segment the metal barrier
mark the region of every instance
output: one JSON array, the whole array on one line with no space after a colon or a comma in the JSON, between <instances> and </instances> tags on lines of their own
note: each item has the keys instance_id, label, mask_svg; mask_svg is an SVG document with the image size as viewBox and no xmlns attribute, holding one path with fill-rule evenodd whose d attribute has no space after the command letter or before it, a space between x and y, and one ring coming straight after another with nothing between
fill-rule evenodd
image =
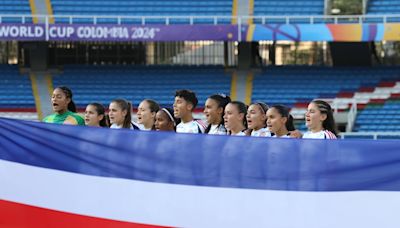
<instances>
[{"instance_id":1,"label":"metal barrier","mask_svg":"<svg viewBox=\"0 0 400 228\"><path fill-rule=\"evenodd\" d=\"M87 19L91 24L95 24L99 23L99 19L112 19L116 20L116 24L120 24L125 20L136 20L141 22L139 24L145 25L152 22L149 21L157 19L164 22L160 24L170 25L172 20L176 19L183 20L187 20L187 23L180 22L180 23L194 25L198 19L213 21L207 24L219 25L217 24L227 24L226 21L231 21L236 18L238 26L246 24L250 18L256 24L304 24L326 23L333 24L341 24L356 23L360 24L367 23L381 23L400 22L400 14L386 15L332 15L292 16L182 16L130 16L108 15L99 15L95 16L91 15L40 15L0 14L0 23L4 23L4 18L20 19L20 23L24 24L27 23L27 19L42 18L47 24L50 20L50 18L55 20L57 24L57 19L62 19L67 20L69 24L75 24L74 19Z\"/></svg>"},{"instance_id":2,"label":"metal barrier","mask_svg":"<svg viewBox=\"0 0 400 228\"><path fill-rule=\"evenodd\" d=\"M340 138L343 139L355 138L362 139L375 139L373 140L382 139L400 139L400 132L347 132L345 133L340 133Z\"/></svg>"}]
</instances>

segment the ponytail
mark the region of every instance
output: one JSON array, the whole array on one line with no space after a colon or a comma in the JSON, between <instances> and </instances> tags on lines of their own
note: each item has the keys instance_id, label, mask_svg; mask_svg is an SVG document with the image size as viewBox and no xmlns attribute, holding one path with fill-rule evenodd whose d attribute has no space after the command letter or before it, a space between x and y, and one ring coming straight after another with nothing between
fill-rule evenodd
<instances>
[{"instance_id":1,"label":"ponytail","mask_svg":"<svg viewBox=\"0 0 400 228\"><path fill-rule=\"evenodd\" d=\"M76 113L76 106L74 102L73 103L72 98L70 102L68 105L68 110L72 112Z\"/></svg>"},{"instance_id":2,"label":"ponytail","mask_svg":"<svg viewBox=\"0 0 400 228\"><path fill-rule=\"evenodd\" d=\"M294 119L292 115L290 113L289 116L288 115L286 123L285 125L287 130L290 131L294 131L296 130L294 124Z\"/></svg>"},{"instance_id":3,"label":"ponytail","mask_svg":"<svg viewBox=\"0 0 400 228\"><path fill-rule=\"evenodd\" d=\"M286 117L287 119L285 126L287 131L293 131L295 130L294 123L294 119L292 115L290 114L289 109L289 108L283 105L274 105L270 107L273 108L283 117Z\"/></svg>"}]
</instances>

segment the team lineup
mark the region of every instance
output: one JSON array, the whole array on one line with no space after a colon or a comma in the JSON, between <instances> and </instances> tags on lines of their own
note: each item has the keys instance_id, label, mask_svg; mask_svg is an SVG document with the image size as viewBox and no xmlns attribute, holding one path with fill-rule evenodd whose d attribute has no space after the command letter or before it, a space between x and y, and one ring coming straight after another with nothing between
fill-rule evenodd
<instances>
[{"instance_id":1,"label":"team lineup","mask_svg":"<svg viewBox=\"0 0 400 228\"><path fill-rule=\"evenodd\" d=\"M171 131L179 133L202 133L216 135L228 135L284 138L337 139L337 131L331 106L327 102L320 100L314 100L309 103L305 117L308 132L302 133L294 128L293 117L289 114L290 109L283 105L276 105L270 106L261 102L252 103L248 106L240 101L232 101L229 96L222 94L216 94L209 96L205 103L203 112L206 118L206 122L193 118L193 111L199 103L195 93L189 90L178 90L175 94L173 108L162 108L155 100L145 99L139 105L137 111L137 122L132 120L132 106L130 102L124 99L115 99L109 104L108 113L103 105L96 103L87 104L84 117L76 113L76 107L72 98L72 91L67 87L61 86L54 89L51 100L54 113L44 118L42 122L51 123L92 126L96 127L107 127L117 129L123 128L135 130L142 130Z\"/></svg>"}]
</instances>

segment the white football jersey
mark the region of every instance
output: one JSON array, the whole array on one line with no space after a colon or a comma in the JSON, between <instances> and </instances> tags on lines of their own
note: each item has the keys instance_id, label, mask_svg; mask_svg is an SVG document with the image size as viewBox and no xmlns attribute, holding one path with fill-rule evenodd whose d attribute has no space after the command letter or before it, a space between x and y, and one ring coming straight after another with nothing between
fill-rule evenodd
<instances>
[{"instance_id":1,"label":"white football jersey","mask_svg":"<svg viewBox=\"0 0 400 228\"><path fill-rule=\"evenodd\" d=\"M278 137L280 136L274 135L271 137L278 138L291 138L290 135L285 135Z\"/></svg>"},{"instance_id":2,"label":"white football jersey","mask_svg":"<svg viewBox=\"0 0 400 228\"><path fill-rule=\"evenodd\" d=\"M177 125L176 128L176 132L179 133L204 133L205 129L205 127L196 120L192 120L192 121L185 123L182 122Z\"/></svg>"},{"instance_id":3,"label":"white football jersey","mask_svg":"<svg viewBox=\"0 0 400 228\"><path fill-rule=\"evenodd\" d=\"M251 132L251 136L258 137L271 137L271 133L268 128L262 128L258 130L254 130Z\"/></svg>"},{"instance_id":4,"label":"white football jersey","mask_svg":"<svg viewBox=\"0 0 400 228\"><path fill-rule=\"evenodd\" d=\"M211 125L210 132L209 130L208 134L217 135L227 135L227 131L223 124L219 124L217 125Z\"/></svg>"},{"instance_id":5,"label":"white football jersey","mask_svg":"<svg viewBox=\"0 0 400 228\"><path fill-rule=\"evenodd\" d=\"M312 139L337 139L337 137L331 132L327 130L321 130L323 131L316 132L314 133L310 131L306 132L303 136L303 138Z\"/></svg>"},{"instance_id":6,"label":"white football jersey","mask_svg":"<svg viewBox=\"0 0 400 228\"><path fill-rule=\"evenodd\" d=\"M245 132L243 131L240 132L235 134L231 134L229 135L236 136L246 136Z\"/></svg>"}]
</instances>

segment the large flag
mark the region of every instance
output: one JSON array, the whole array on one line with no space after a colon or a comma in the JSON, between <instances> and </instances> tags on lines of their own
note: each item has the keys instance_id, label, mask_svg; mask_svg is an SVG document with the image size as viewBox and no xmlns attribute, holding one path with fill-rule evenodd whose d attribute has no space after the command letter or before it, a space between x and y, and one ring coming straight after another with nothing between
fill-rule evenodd
<instances>
[{"instance_id":1,"label":"large flag","mask_svg":"<svg viewBox=\"0 0 400 228\"><path fill-rule=\"evenodd\" d=\"M188 227L305 227L309 228L338 227L400 227L400 142L395 140L311 140L180 134L164 132L148 132L60 125L20 121L0 118L0 227L136 227L159 226Z\"/></svg>"}]
</instances>

